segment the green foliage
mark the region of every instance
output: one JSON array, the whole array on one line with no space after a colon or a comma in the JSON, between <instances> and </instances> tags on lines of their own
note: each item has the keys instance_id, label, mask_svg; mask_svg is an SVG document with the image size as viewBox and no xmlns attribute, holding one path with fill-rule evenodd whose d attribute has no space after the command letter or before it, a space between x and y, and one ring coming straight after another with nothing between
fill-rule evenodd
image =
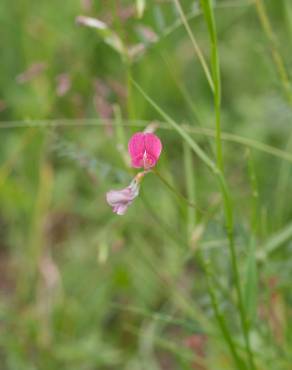
<instances>
[{"instance_id":1,"label":"green foliage","mask_svg":"<svg viewBox=\"0 0 292 370\"><path fill-rule=\"evenodd\" d=\"M292 5L289 1L238 0L108 1L73 0L67 1L3 0L0 4L0 67L0 370L84 370L196 369L289 370L292 362L291 285L292 196L291 191L291 109L290 54ZM149 127L156 128L164 149L155 172L147 175L143 181L140 194L123 217L116 216L106 204L105 195L108 190L125 188L137 172L128 165L127 142L133 132Z\"/></svg>"}]
</instances>

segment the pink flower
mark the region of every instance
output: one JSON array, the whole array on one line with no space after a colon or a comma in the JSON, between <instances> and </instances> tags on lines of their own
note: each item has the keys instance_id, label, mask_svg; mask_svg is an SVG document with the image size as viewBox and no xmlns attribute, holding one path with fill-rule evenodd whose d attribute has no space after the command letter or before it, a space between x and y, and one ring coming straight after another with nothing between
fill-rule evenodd
<instances>
[{"instance_id":1,"label":"pink flower","mask_svg":"<svg viewBox=\"0 0 292 370\"><path fill-rule=\"evenodd\" d=\"M129 186L121 190L112 190L106 193L106 198L107 202L112 208L113 212L119 215L124 215L129 207L133 201L139 194L140 182L146 172L142 172L137 175L132 181Z\"/></svg>"},{"instance_id":2,"label":"pink flower","mask_svg":"<svg viewBox=\"0 0 292 370\"><path fill-rule=\"evenodd\" d=\"M129 141L128 146L128 150L131 157L131 161L132 167L137 168L143 168L147 170L155 166L160 156L162 149L162 145L160 140L155 134L149 133L138 132L133 135Z\"/></svg>"}]
</instances>

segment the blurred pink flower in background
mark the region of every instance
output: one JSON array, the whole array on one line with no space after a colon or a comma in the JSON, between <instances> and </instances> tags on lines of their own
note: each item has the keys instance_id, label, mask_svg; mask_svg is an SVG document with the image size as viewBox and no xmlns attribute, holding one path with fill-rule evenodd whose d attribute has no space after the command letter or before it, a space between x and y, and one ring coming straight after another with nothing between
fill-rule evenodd
<instances>
[{"instance_id":1,"label":"blurred pink flower in background","mask_svg":"<svg viewBox=\"0 0 292 370\"><path fill-rule=\"evenodd\" d=\"M128 149L131 159L132 167L137 168L143 168L146 170L151 168L155 166L160 156L162 149L162 145L160 140L157 136L152 133L148 133L138 132L133 135L129 141L128 145Z\"/></svg>"},{"instance_id":2,"label":"blurred pink flower in background","mask_svg":"<svg viewBox=\"0 0 292 370\"><path fill-rule=\"evenodd\" d=\"M81 0L81 4L82 10L87 11L87 12L91 11L93 5L92 2L93 4L92 0Z\"/></svg>"},{"instance_id":3,"label":"blurred pink flower in background","mask_svg":"<svg viewBox=\"0 0 292 370\"><path fill-rule=\"evenodd\" d=\"M62 73L56 76L56 85L57 83L56 92L57 96L61 97L67 94L71 87L71 79L69 74L65 73Z\"/></svg>"},{"instance_id":4,"label":"blurred pink flower in background","mask_svg":"<svg viewBox=\"0 0 292 370\"><path fill-rule=\"evenodd\" d=\"M7 105L5 101L1 99L0 100L0 112L4 111L7 107Z\"/></svg>"},{"instance_id":5,"label":"blurred pink flower in background","mask_svg":"<svg viewBox=\"0 0 292 370\"><path fill-rule=\"evenodd\" d=\"M23 72L16 76L16 79L17 83L21 84L29 82L40 75L42 73L46 70L48 66L46 62L38 62L31 64L29 68Z\"/></svg>"}]
</instances>

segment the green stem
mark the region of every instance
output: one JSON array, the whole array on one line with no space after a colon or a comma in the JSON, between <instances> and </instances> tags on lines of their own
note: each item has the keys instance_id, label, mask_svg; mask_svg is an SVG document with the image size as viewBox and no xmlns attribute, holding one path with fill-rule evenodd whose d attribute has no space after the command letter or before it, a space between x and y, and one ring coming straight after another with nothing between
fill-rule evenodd
<instances>
[{"instance_id":1,"label":"green stem","mask_svg":"<svg viewBox=\"0 0 292 370\"><path fill-rule=\"evenodd\" d=\"M215 315L223 335L227 343L237 365L240 370L243 365L241 360L237 353L236 348L234 344L225 320L224 317L220 311L215 291L213 287L212 278L209 267L204 261L202 257L202 262L208 278L208 289ZM221 185L222 191L225 195L224 198L224 202L226 218L227 223L226 224L227 231L230 244L229 243L232 260L232 268L236 271L235 276L235 284L241 297L242 297L241 289L240 288L239 275L237 267L236 257L234 245L233 228L233 215L231 211L230 202L227 189L224 179L220 172L219 181ZM153 169L152 172L178 197L184 200L191 207L198 209L198 207L192 203L180 193L178 193L174 187L170 184L164 178L157 170ZM238 307L242 315L243 311L243 300L241 299L242 303ZM246 320L246 329L248 329Z\"/></svg>"},{"instance_id":2,"label":"green stem","mask_svg":"<svg viewBox=\"0 0 292 370\"><path fill-rule=\"evenodd\" d=\"M258 15L260 21L264 31L269 41L272 57L275 65L285 93L288 103L292 106L292 93L290 81L285 65L281 55L278 50L277 45L277 41L274 33L267 13L266 8L262 0L255 0L255 3Z\"/></svg>"},{"instance_id":3,"label":"green stem","mask_svg":"<svg viewBox=\"0 0 292 370\"><path fill-rule=\"evenodd\" d=\"M187 198L182 194L178 192L156 169L152 169L151 172L153 172L164 184L165 186L179 198L186 202L188 206L193 208L204 214L208 213L202 210L196 205L193 203Z\"/></svg>"},{"instance_id":4,"label":"green stem","mask_svg":"<svg viewBox=\"0 0 292 370\"><path fill-rule=\"evenodd\" d=\"M196 200L196 186L194 173L193 168L193 163L192 152L189 146L185 143L183 143L184 155L184 165L185 175L186 187L188 199L190 199L193 204ZM188 208L188 223L187 227L188 235L189 240L191 240L193 232L194 231L196 226L196 222L198 221L198 215L190 208Z\"/></svg>"},{"instance_id":5,"label":"green stem","mask_svg":"<svg viewBox=\"0 0 292 370\"><path fill-rule=\"evenodd\" d=\"M251 348L249 336L249 327L245 310L240 282L240 278L234 240L234 227L233 212L233 208L226 183L224 177L220 173L219 179L224 202L226 225L228 240L228 244L234 278L235 287L238 299L238 306L241 324L244 338L245 342L246 351L248 356L250 369L256 370L254 362L253 355Z\"/></svg>"},{"instance_id":6,"label":"green stem","mask_svg":"<svg viewBox=\"0 0 292 370\"><path fill-rule=\"evenodd\" d=\"M220 311L218 302L215 290L213 284L213 278L212 274L210 270L210 264L203 259L205 258L201 258L207 277L208 288L208 292L210 296L213 309L220 328L223 335L228 345L238 369L244 368L244 364L238 354L224 317Z\"/></svg>"},{"instance_id":7,"label":"green stem","mask_svg":"<svg viewBox=\"0 0 292 370\"><path fill-rule=\"evenodd\" d=\"M239 304L240 317L241 321L248 355L249 355L250 363L253 364L253 359L249 341L248 329L247 322L245 318L245 314L242 296L241 292L239 275L236 256L233 232L234 227L233 214L233 209L228 187L222 172L210 158L190 136L187 132L162 110L144 91L134 80L133 83L134 85L157 112L173 127L211 171L217 180L219 184L223 199L225 219L227 232L229 243L229 247L231 258L231 263L234 275L235 283ZM253 365L251 368L256 369Z\"/></svg>"},{"instance_id":8,"label":"green stem","mask_svg":"<svg viewBox=\"0 0 292 370\"><path fill-rule=\"evenodd\" d=\"M126 69L127 89L127 108L128 118L131 120L135 120L135 111L133 101L133 94L131 81L132 79L132 74L131 67L132 69L131 63L128 59L125 63L126 63Z\"/></svg>"},{"instance_id":9,"label":"green stem","mask_svg":"<svg viewBox=\"0 0 292 370\"><path fill-rule=\"evenodd\" d=\"M247 150L247 156L248 172L250 183L252 194L252 205L251 224L251 228L253 231L254 235L256 235L258 231L259 225L259 195L258 184L254 162L254 160L251 152L249 148Z\"/></svg>"},{"instance_id":10,"label":"green stem","mask_svg":"<svg viewBox=\"0 0 292 370\"><path fill-rule=\"evenodd\" d=\"M218 168L223 172L223 158L222 154L221 131L221 86L220 69L220 65L218 49L218 44L216 26L213 9L210 0L201 0L201 3L208 27L211 45L211 62L213 78L214 86L214 102L216 122L216 142L217 164Z\"/></svg>"},{"instance_id":11,"label":"green stem","mask_svg":"<svg viewBox=\"0 0 292 370\"><path fill-rule=\"evenodd\" d=\"M217 35L216 26L213 8L210 0L201 0L201 2L209 32L211 45L211 55L213 78L215 88L214 95L214 101L216 120L216 137L217 159L217 165L220 170L218 174L218 178L223 198L225 213L226 227L229 243L228 243L234 279L238 300L238 306L240 318L250 369L255 369L255 366L249 338L249 328L246 315L241 288L239 272L235 248L234 237L234 224L233 207L228 187L224 177L223 170L224 169L223 162L221 138L221 88L220 67Z\"/></svg>"},{"instance_id":12,"label":"green stem","mask_svg":"<svg viewBox=\"0 0 292 370\"><path fill-rule=\"evenodd\" d=\"M196 54L201 64L205 74L208 82L213 93L214 91L214 85L211 74L208 67L207 63L201 50L192 32L187 19L181 5L179 0L173 0L176 6L181 18L183 24L190 38L192 44L194 48Z\"/></svg>"}]
</instances>

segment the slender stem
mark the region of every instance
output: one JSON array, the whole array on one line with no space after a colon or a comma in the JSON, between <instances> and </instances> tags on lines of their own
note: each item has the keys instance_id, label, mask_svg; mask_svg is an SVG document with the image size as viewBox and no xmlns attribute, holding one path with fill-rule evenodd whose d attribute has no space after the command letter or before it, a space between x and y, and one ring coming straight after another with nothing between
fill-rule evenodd
<instances>
[{"instance_id":1,"label":"slender stem","mask_svg":"<svg viewBox=\"0 0 292 370\"><path fill-rule=\"evenodd\" d=\"M210 270L210 263L205 261L203 257L201 259L207 276L208 290L210 296L213 309L217 320L225 340L228 344L230 350L239 369L244 368L244 364L238 354L224 317L220 311L215 289L213 285L213 278L212 274Z\"/></svg>"},{"instance_id":2,"label":"slender stem","mask_svg":"<svg viewBox=\"0 0 292 370\"><path fill-rule=\"evenodd\" d=\"M182 79L178 77L177 71L176 69L172 67L169 61L172 57L166 57L165 53L161 53L162 58L167 67L169 71L170 75L185 101L189 107L194 116L196 120L195 124L200 128L203 129L203 119L195 103L193 98L188 91L182 82ZM212 144L208 136L208 143L212 152L214 151L213 145ZM198 128L198 127L194 127L194 129Z\"/></svg>"},{"instance_id":3,"label":"slender stem","mask_svg":"<svg viewBox=\"0 0 292 370\"><path fill-rule=\"evenodd\" d=\"M214 91L214 83L206 61L202 52L192 32L185 14L183 10L179 0L173 0L177 8L181 18L183 24L189 36L195 51L201 64L206 76L208 82L213 93Z\"/></svg>"},{"instance_id":4,"label":"slender stem","mask_svg":"<svg viewBox=\"0 0 292 370\"><path fill-rule=\"evenodd\" d=\"M247 150L247 155L248 173L250 181L250 184L252 192L252 202L251 227L252 231L253 230L255 236L257 234L259 226L259 196L258 183L257 179L255 166L253 157L251 152L249 148Z\"/></svg>"},{"instance_id":5,"label":"slender stem","mask_svg":"<svg viewBox=\"0 0 292 370\"><path fill-rule=\"evenodd\" d=\"M187 90L183 83L181 78L178 73L177 67L172 65L171 64L169 60L171 60L171 57L165 52L161 53L161 57L167 68L171 77L177 88L180 92L186 103L189 107L191 112L192 112L197 124L200 126L200 127L204 125L202 124L203 120L190 94Z\"/></svg>"},{"instance_id":6,"label":"slender stem","mask_svg":"<svg viewBox=\"0 0 292 370\"><path fill-rule=\"evenodd\" d=\"M217 35L214 11L210 0L201 0L201 2L209 32L211 45L211 53L213 77L215 87L214 96L214 101L216 120L216 136L217 158L217 164L219 171L218 176L224 203L226 227L229 243L228 243L235 285L238 301L238 306L240 318L250 369L255 369L255 366L249 338L249 328L246 315L241 288L239 272L235 248L234 237L234 225L233 206L230 195L230 192L224 177L223 170L224 169L223 162L221 138L221 88L220 67Z\"/></svg>"},{"instance_id":7,"label":"slender stem","mask_svg":"<svg viewBox=\"0 0 292 370\"><path fill-rule=\"evenodd\" d=\"M127 108L128 118L132 120L135 120L135 110L133 102L133 94L131 81L132 77L132 73L131 69L132 69L131 63L128 59L126 62L126 70L127 90Z\"/></svg>"},{"instance_id":8,"label":"slender stem","mask_svg":"<svg viewBox=\"0 0 292 370\"><path fill-rule=\"evenodd\" d=\"M244 307L240 284L240 280L236 256L234 240L234 231L233 208L229 191L223 173L209 157L181 126L179 125L160 108L144 91L134 80L133 83L145 98L158 113L174 128L197 155L202 160L215 176L219 184L223 200L226 227L229 243L228 242L231 259L231 263L234 276L236 292L237 292L240 316L246 347L251 369L255 369L253 360L253 356L250 345L249 338L248 327Z\"/></svg>"},{"instance_id":9,"label":"slender stem","mask_svg":"<svg viewBox=\"0 0 292 370\"><path fill-rule=\"evenodd\" d=\"M193 208L204 214L208 213L207 212L202 210L196 205L187 198L182 194L178 192L156 169L152 169L151 172L152 172L166 185L169 190L173 192L176 196L186 202L188 206Z\"/></svg>"},{"instance_id":10,"label":"slender stem","mask_svg":"<svg viewBox=\"0 0 292 370\"><path fill-rule=\"evenodd\" d=\"M276 38L271 25L265 6L262 0L254 0L259 18L264 31L269 41L272 57L277 69L278 74L279 76L288 101L291 106L292 104L292 93L291 86L288 74L283 60L278 50Z\"/></svg>"},{"instance_id":11,"label":"slender stem","mask_svg":"<svg viewBox=\"0 0 292 370\"><path fill-rule=\"evenodd\" d=\"M225 211L226 227L228 239L229 243L228 244L234 278L235 287L237 295L238 301L238 306L241 324L247 353L248 356L250 369L256 370L254 362L253 355L251 348L249 336L249 328L244 305L242 292L241 288L239 271L238 266L234 240L234 231L233 208L226 183L222 174L220 173L219 179L221 187L221 190L223 197Z\"/></svg>"},{"instance_id":12,"label":"slender stem","mask_svg":"<svg viewBox=\"0 0 292 370\"><path fill-rule=\"evenodd\" d=\"M216 124L216 142L217 164L218 168L223 172L223 158L222 154L221 131L221 89L220 66L216 26L213 9L211 5L210 0L201 0L201 2L204 13L208 27L211 45L211 62L214 86L214 101Z\"/></svg>"},{"instance_id":13,"label":"slender stem","mask_svg":"<svg viewBox=\"0 0 292 370\"><path fill-rule=\"evenodd\" d=\"M185 176L187 195L190 200L194 203L196 199L196 188L195 177L193 169L193 163L192 152L189 146L185 143L183 143L184 155L184 164ZM188 235L189 240L191 240L192 235L196 225L196 223L198 220L197 214L190 208L188 208L188 223L187 227Z\"/></svg>"}]
</instances>

